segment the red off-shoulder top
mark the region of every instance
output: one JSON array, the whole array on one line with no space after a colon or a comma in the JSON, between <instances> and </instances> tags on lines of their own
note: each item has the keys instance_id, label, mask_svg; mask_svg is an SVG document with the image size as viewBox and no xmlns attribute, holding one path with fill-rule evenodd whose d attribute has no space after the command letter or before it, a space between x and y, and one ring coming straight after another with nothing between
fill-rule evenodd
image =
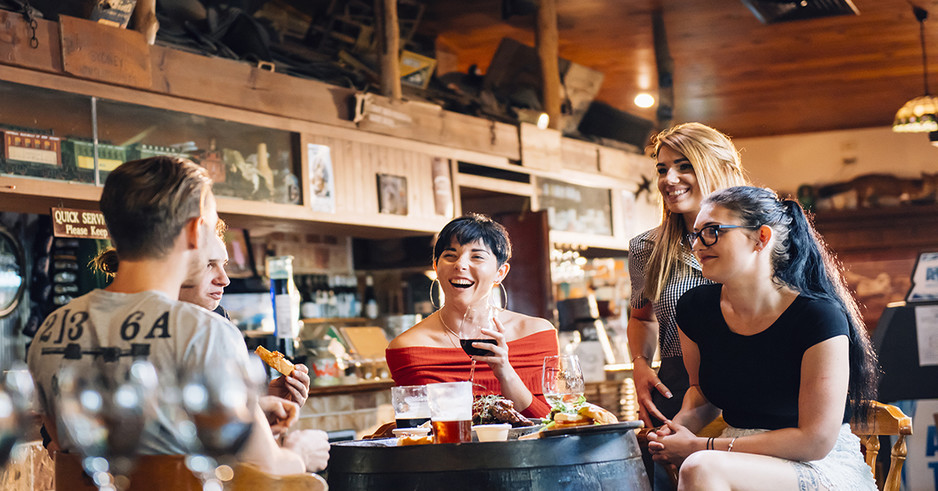
<instances>
[{"instance_id":1,"label":"red off-shoulder top","mask_svg":"<svg viewBox=\"0 0 938 491\"><path fill-rule=\"evenodd\" d=\"M464 381L468 380L472 361L461 348L415 346L403 348L386 349L386 358L391 375L397 385L423 385L433 383ZM528 389L534 396L532 403L520 412L527 417L541 418L549 415L550 407L543 395L542 386L542 369L544 357L557 354L559 346L556 331L545 330L508 342L510 363ZM490 367L485 363L477 363L474 378L476 395L500 394L499 383Z\"/></svg>"}]
</instances>

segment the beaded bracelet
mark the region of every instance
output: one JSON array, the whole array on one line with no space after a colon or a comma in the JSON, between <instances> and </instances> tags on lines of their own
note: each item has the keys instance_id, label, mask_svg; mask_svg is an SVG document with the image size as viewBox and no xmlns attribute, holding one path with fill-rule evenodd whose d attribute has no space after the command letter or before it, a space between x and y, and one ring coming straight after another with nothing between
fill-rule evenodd
<instances>
[{"instance_id":1,"label":"beaded bracelet","mask_svg":"<svg viewBox=\"0 0 938 491\"><path fill-rule=\"evenodd\" d=\"M731 452L733 448L733 446L737 438L738 437L733 437L728 446L727 452Z\"/></svg>"}]
</instances>

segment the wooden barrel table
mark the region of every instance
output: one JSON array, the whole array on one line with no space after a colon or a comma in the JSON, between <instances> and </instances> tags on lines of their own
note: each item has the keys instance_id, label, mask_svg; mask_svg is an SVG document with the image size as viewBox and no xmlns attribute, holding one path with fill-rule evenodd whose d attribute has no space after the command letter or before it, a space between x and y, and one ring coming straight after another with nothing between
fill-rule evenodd
<instances>
[{"instance_id":1,"label":"wooden barrel table","mask_svg":"<svg viewBox=\"0 0 938 491\"><path fill-rule=\"evenodd\" d=\"M637 421L565 430L539 439L410 446L397 447L394 440L342 442L332 444L327 479L331 490L443 490L448 491L471 490L627 490L650 491L649 481L646 475L634 430L643 424Z\"/></svg>"}]
</instances>

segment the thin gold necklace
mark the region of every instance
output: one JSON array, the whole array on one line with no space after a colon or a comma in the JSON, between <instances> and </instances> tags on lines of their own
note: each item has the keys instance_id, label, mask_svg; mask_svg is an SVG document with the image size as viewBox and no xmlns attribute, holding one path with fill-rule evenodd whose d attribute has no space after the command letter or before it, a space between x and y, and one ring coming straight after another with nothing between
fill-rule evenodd
<instances>
[{"instance_id":1,"label":"thin gold necklace","mask_svg":"<svg viewBox=\"0 0 938 491\"><path fill-rule=\"evenodd\" d=\"M442 308L438 312L438 316L446 332L451 335L458 340L459 338L458 334L448 326L445 322L444 317L442 313ZM457 345L455 341L448 336L447 337L454 346L454 348L463 349Z\"/></svg>"}]
</instances>

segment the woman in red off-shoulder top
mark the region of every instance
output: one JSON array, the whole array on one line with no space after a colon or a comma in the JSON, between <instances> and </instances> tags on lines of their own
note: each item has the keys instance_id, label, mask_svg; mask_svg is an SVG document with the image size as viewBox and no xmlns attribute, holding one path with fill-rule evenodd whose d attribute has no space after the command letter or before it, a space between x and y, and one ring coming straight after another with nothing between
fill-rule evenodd
<instances>
[{"instance_id":1,"label":"woman in red off-shoulder top","mask_svg":"<svg viewBox=\"0 0 938 491\"><path fill-rule=\"evenodd\" d=\"M393 340L386 351L388 366L397 385L412 385L469 380L472 360L478 361L473 378L476 394L500 394L513 401L515 408L527 417L545 417L550 410L541 390L541 372L544 357L558 354L557 332L548 321L506 310L497 310L494 330L482 329L483 336L497 340L497 344L473 343L473 347L489 349L492 356L468 356L460 346L457 330L468 307L489 296L494 286L499 285L508 273L511 245L505 228L485 215L471 214L453 220L442 229L434 247L434 266L445 300L443 307Z\"/></svg>"}]
</instances>

